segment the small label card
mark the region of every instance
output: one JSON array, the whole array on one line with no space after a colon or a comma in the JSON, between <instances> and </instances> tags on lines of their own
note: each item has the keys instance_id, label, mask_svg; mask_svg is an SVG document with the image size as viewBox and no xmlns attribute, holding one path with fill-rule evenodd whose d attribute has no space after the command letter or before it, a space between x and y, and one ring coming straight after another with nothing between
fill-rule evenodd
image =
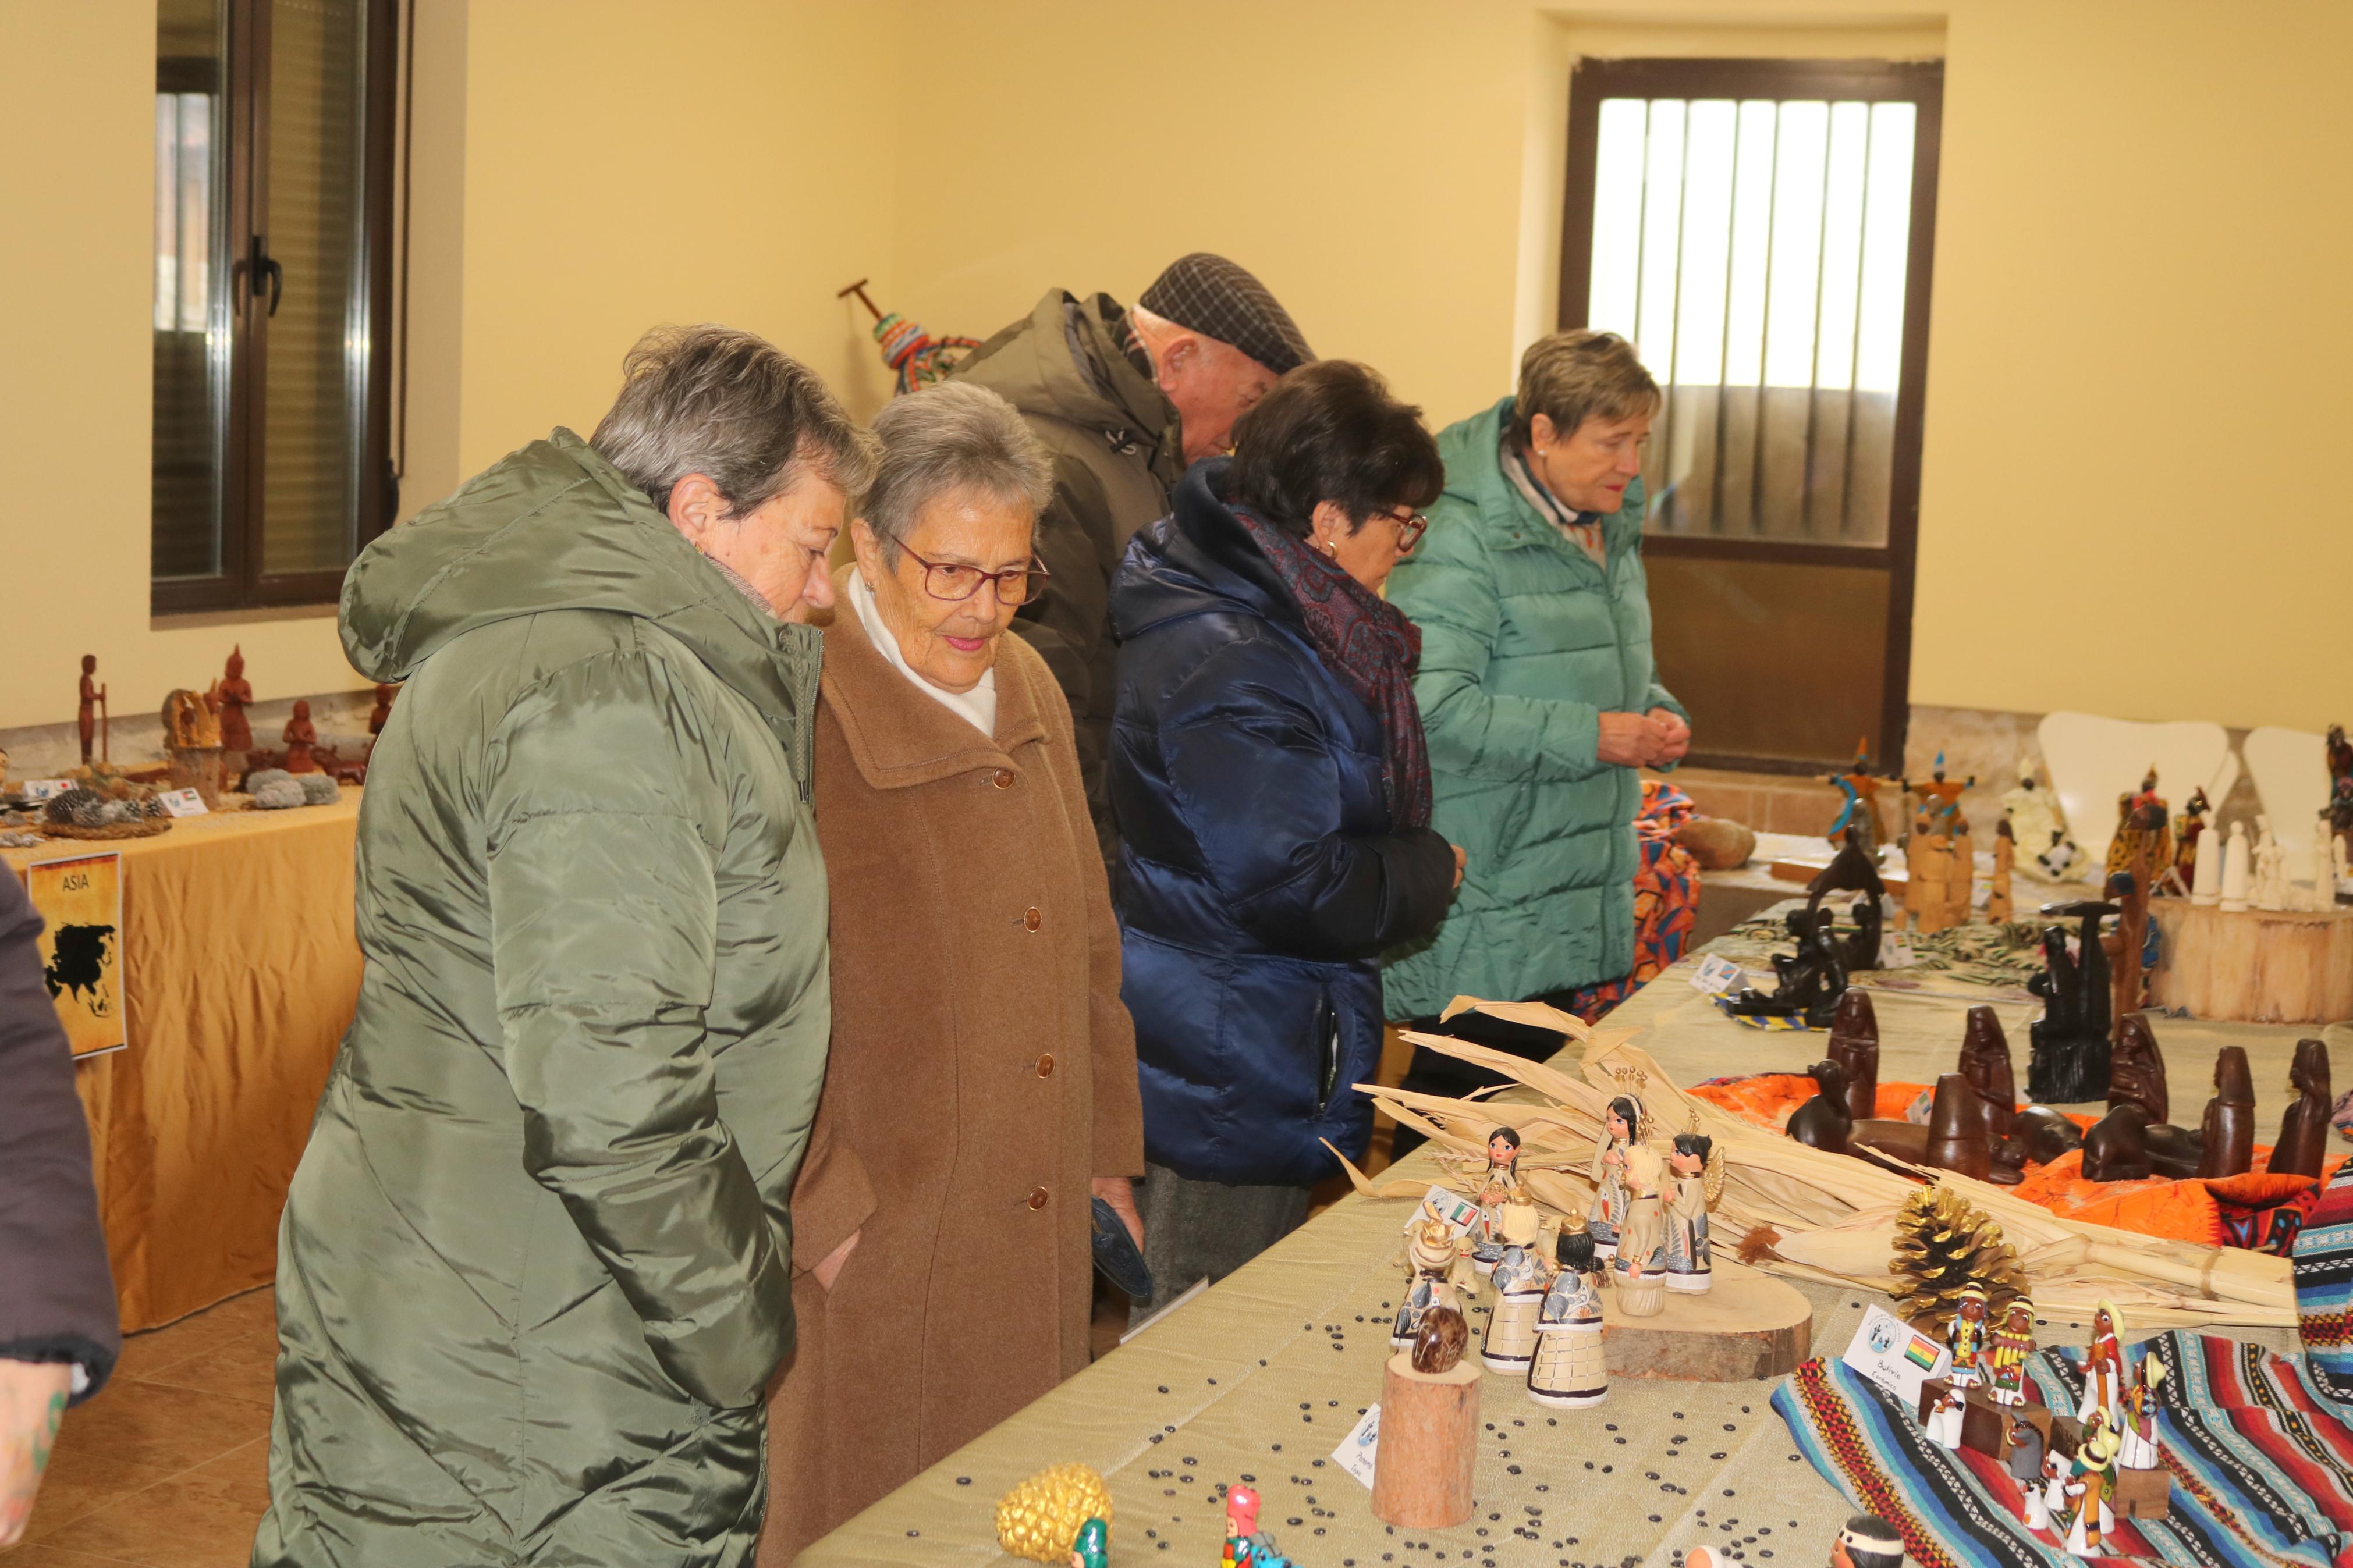
<instances>
[{"instance_id":1,"label":"small label card","mask_svg":"<svg viewBox=\"0 0 2353 1568\"><path fill-rule=\"evenodd\" d=\"M199 793L195 788L183 788L160 793L158 796L168 815L175 818L189 817L207 814L208 808Z\"/></svg>"},{"instance_id":2,"label":"small label card","mask_svg":"<svg viewBox=\"0 0 2353 1568\"><path fill-rule=\"evenodd\" d=\"M1886 932L1882 937L1879 952L1879 968L1886 971L1913 967L1918 961L1906 935L1900 932Z\"/></svg>"},{"instance_id":3,"label":"small label card","mask_svg":"<svg viewBox=\"0 0 2353 1568\"><path fill-rule=\"evenodd\" d=\"M73 781L67 779L25 780L21 788L26 800L36 803L46 802L74 787Z\"/></svg>"},{"instance_id":4,"label":"small label card","mask_svg":"<svg viewBox=\"0 0 2353 1568\"><path fill-rule=\"evenodd\" d=\"M1950 1353L1946 1346L1920 1333L1876 1304L1868 1309L1857 1333L1841 1360L1886 1390L1910 1409L1917 1406L1922 1384L1929 1378L1946 1375L1950 1368Z\"/></svg>"},{"instance_id":5,"label":"small label card","mask_svg":"<svg viewBox=\"0 0 2353 1568\"><path fill-rule=\"evenodd\" d=\"M1374 1404L1368 1407L1348 1436L1334 1452L1332 1458L1344 1470L1368 1489L1373 1487L1379 1431L1380 1405Z\"/></svg>"},{"instance_id":6,"label":"small label card","mask_svg":"<svg viewBox=\"0 0 2353 1568\"><path fill-rule=\"evenodd\" d=\"M1430 1217L1445 1221L1457 1237L1462 1236L1479 1217L1479 1207L1471 1199L1435 1183L1429 1189L1423 1200L1408 1217L1403 1228L1409 1235Z\"/></svg>"},{"instance_id":7,"label":"small label card","mask_svg":"<svg viewBox=\"0 0 2353 1568\"><path fill-rule=\"evenodd\" d=\"M1718 954L1708 954L1703 958L1690 983L1693 987L1705 994L1721 994L1741 984L1744 977L1740 967Z\"/></svg>"}]
</instances>

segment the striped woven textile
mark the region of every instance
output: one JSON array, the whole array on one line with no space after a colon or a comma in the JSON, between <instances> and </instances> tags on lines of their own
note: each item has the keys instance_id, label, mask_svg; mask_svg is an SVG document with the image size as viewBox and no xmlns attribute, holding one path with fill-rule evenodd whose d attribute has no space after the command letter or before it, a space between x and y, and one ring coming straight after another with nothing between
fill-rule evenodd
<instances>
[{"instance_id":1,"label":"striped woven textile","mask_svg":"<svg viewBox=\"0 0 2353 1568\"><path fill-rule=\"evenodd\" d=\"M2353 1402L2353 1161L2339 1168L2306 1218L2291 1252L2301 1336L2312 1376L2341 1400Z\"/></svg>"},{"instance_id":2,"label":"striped woven textile","mask_svg":"<svg viewBox=\"0 0 2353 1568\"><path fill-rule=\"evenodd\" d=\"M2163 1521L2116 1520L2103 1555L2118 1560L2223 1568L2353 1568L2353 1407L2337 1405L2310 1379L2303 1359L2214 1336L2175 1330L2133 1348L2167 1363L2159 1430L2161 1454L2173 1479L2168 1516ZM2025 1528L2019 1487L2001 1466L1972 1451L1948 1452L1930 1442L1913 1415L1843 1363L1816 1359L1800 1365L1771 1400L1810 1463L1860 1510L1884 1517L1904 1534L1908 1555L1922 1568L2068 1568L2078 1563L2052 1534ZM2078 1352L2044 1351L2030 1362L2030 1374L2045 1405L2071 1412L2081 1391Z\"/></svg>"}]
</instances>

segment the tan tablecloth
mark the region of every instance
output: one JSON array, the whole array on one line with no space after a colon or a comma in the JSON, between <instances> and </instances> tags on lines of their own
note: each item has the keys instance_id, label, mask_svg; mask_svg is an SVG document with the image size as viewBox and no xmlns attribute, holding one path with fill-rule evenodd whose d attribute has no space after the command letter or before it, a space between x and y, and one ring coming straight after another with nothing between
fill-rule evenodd
<instances>
[{"instance_id":1,"label":"tan tablecloth","mask_svg":"<svg viewBox=\"0 0 2353 1568\"><path fill-rule=\"evenodd\" d=\"M31 862L106 848L121 851L127 1050L84 1060L76 1074L93 1134L98 1190L125 1330L164 1323L274 1278L278 1217L332 1057L355 1005L363 964L353 934L353 851L359 790L347 788L338 805L276 812L234 812L183 820L157 838L92 843L58 840L39 847L0 851L15 874Z\"/></svg>"},{"instance_id":2,"label":"tan tablecloth","mask_svg":"<svg viewBox=\"0 0 2353 1568\"><path fill-rule=\"evenodd\" d=\"M1392 1531L1371 1518L1368 1492L1329 1458L1379 1389L1389 1320L1402 1283L1401 1233L1407 1205L1349 1197L1217 1287L818 1542L799 1561L808 1566L1014 1563L994 1545L993 1505L1016 1482L1053 1462L1084 1460L1104 1473L1114 1500L1113 1558L1124 1564L1216 1563L1223 1530L1214 1489L1249 1477L1264 1498L1261 1522L1302 1568L1359 1568L1439 1562L1506 1568L1611 1568L1640 1563L1669 1568L1694 1543L1739 1548L1752 1568L1817 1568L1850 1508L1802 1461L1767 1402L1777 1382L1718 1384L1617 1380L1604 1404L1583 1412L1550 1412L1529 1402L1514 1379L1484 1378L1474 1521L1449 1531ZM1753 1030L1731 1023L1689 986L1690 958L1629 999L1610 1023L1646 1027L1639 1042L1685 1083L1736 1071L1794 1070L1819 1055L1822 1037ZM1883 1077L1934 1079L1957 1056L1967 997L1887 994L1880 1001ZM2273 1121L2295 1029L2184 1025L2163 1027L2178 1105L2201 1106L2215 1043L2250 1044ZM1840 1354L1873 1296L1796 1283L1813 1304L1816 1353ZM2024 1008L2002 1006L2021 1078L2025 1061ZM2234 1337L2293 1349L2292 1331L2238 1330ZM1383 1177L1428 1175L1424 1152ZM1473 1334L1483 1325L1484 1298L1473 1307Z\"/></svg>"}]
</instances>

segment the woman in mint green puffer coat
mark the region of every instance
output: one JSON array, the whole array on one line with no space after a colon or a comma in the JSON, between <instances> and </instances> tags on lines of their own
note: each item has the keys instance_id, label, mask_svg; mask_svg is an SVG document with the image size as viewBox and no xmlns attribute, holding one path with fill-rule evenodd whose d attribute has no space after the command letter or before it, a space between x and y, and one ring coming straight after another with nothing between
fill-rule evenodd
<instances>
[{"instance_id":1,"label":"woman in mint green puffer coat","mask_svg":"<svg viewBox=\"0 0 2353 1568\"><path fill-rule=\"evenodd\" d=\"M1440 435L1448 479L1420 548L1396 570L1390 597L1423 631L1423 654L1415 689L1429 742L1435 782L1434 829L1467 852L1462 889L1435 936L1388 953L1383 984L1391 1017L1434 1016L1455 996L1547 1000L1628 974L1633 963L1638 766L1670 767L1689 745L1686 716L1655 675L1641 537L1645 500L1640 471L1659 389L1623 339L1577 331L1541 339L1524 358L1518 393Z\"/></svg>"}]
</instances>

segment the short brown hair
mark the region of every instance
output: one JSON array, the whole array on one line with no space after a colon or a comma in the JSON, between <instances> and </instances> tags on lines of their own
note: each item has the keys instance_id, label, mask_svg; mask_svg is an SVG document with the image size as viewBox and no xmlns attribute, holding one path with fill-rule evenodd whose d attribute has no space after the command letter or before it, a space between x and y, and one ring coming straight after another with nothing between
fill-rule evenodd
<instances>
[{"instance_id":1,"label":"short brown hair","mask_svg":"<svg viewBox=\"0 0 2353 1568\"><path fill-rule=\"evenodd\" d=\"M1327 500L1342 506L1355 531L1374 515L1402 504L1419 510L1436 500L1443 489L1444 468L1434 438L1423 424L1419 408L1394 398L1377 372L1355 361L1327 360L1304 364L1282 375L1269 392L1237 420L1233 432L1235 453L1227 479L1229 497L1299 538L1308 535L1315 505Z\"/></svg>"},{"instance_id":2,"label":"short brown hair","mask_svg":"<svg viewBox=\"0 0 2353 1568\"><path fill-rule=\"evenodd\" d=\"M589 443L665 512L672 488L690 473L703 473L717 486L734 517L756 509L790 487L806 468L854 497L871 482L876 450L873 437L857 426L815 372L753 333L708 323L652 329L624 359L624 386Z\"/></svg>"},{"instance_id":3,"label":"short brown hair","mask_svg":"<svg viewBox=\"0 0 2353 1568\"><path fill-rule=\"evenodd\" d=\"M1612 332L1580 329L1547 335L1529 346L1522 359L1510 433L1516 447L1528 444L1533 418L1538 414L1546 415L1565 438L1592 417L1617 421L1656 411L1662 400L1661 390L1627 340Z\"/></svg>"}]
</instances>

